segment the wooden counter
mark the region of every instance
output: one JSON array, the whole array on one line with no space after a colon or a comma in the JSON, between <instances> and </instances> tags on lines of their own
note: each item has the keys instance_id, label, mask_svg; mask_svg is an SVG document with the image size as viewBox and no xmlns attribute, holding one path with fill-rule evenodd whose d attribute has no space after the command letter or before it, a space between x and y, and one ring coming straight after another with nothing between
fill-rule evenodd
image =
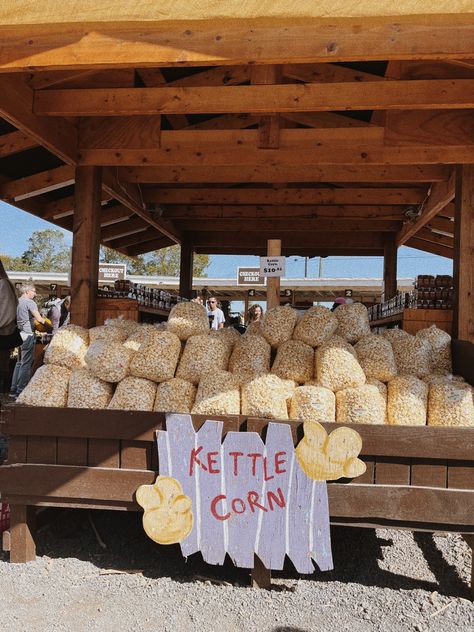
<instances>
[{"instance_id":1,"label":"wooden counter","mask_svg":"<svg viewBox=\"0 0 474 632\"><path fill-rule=\"evenodd\" d=\"M370 327L382 327L396 324L402 329L413 335L421 329L434 325L452 335L453 310L423 309L406 309L401 312L381 319L375 320L370 322Z\"/></svg>"}]
</instances>

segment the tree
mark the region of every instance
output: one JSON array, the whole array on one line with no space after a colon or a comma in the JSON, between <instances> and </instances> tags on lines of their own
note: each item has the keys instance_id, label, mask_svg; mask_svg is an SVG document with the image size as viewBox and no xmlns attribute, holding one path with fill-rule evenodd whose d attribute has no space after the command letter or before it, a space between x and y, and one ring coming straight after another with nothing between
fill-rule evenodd
<instances>
[{"instance_id":1,"label":"tree","mask_svg":"<svg viewBox=\"0 0 474 632\"><path fill-rule=\"evenodd\" d=\"M70 264L70 247L66 244L63 231L52 229L33 231L28 241L30 247L23 254L21 258L26 266L25 270L65 272L69 270Z\"/></svg>"},{"instance_id":2,"label":"tree","mask_svg":"<svg viewBox=\"0 0 474 632\"><path fill-rule=\"evenodd\" d=\"M146 276L179 276L180 262L180 250L179 246L172 246L144 255L140 255L136 257L128 257L106 247L101 247L100 256L100 261L108 263L126 263L128 274ZM206 276L205 271L209 264L209 255L195 255L193 272L194 276L201 277Z\"/></svg>"},{"instance_id":3,"label":"tree","mask_svg":"<svg viewBox=\"0 0 474 632\"><path fill-rule=\"evenodd\" d=\"M20 257L11 256L4 254L0 254L0 258L6 271L27 271L29 268L26 262Z\"/></svg>"}]
</instances>

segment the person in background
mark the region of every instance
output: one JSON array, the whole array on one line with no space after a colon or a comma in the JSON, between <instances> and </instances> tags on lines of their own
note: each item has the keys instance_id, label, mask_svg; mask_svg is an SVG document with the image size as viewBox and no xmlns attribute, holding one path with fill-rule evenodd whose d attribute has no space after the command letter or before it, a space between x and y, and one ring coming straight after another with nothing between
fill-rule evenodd
<instances>
[{"instance_id":1,"label":"person in background","mask_svg":"<svg viewBox=\"0 0 474 632\"><path fill-rule=\"evenodd\" d=\"M262 307L258 304L254 304L249 308L248 313L248 322L249 324L253 322L262 320L263 316L263 311Z\"/></svg>"},{"instance_id":2,"label":"person in background","mask_svg":"<svg viewBox=\"0 0 474 632\"><path fill-rule=\"evenodd\" d=\"M339 305L346 304L347 301L346 298L342 297L337 297L339 298L336 298L331 308L331 312L333 312Z\"/></svg>"},{"instance_id":3,"label":"person in background","mask_svg":"<svg viewBox=\"0 0 474 632\"><path fill-rule=\"evenodd\" d=\"M60 316L58 326L60 328L64 326L67 326L70 322L71 296L66 296L63 300L60 307Z\"/></svg>"},{"instance_id":4,"label":"person in background","mask_svg":"<svg viewBox=\"0 0 474 632\"><path fill-rule=\"evenodd\" d=\"M48 324L46 319L42 317L34 300L36 292L34 285L26 284L21 286L21 295L18 302L17 311L17 324L22 341L20 349L20 355L15 367L10 391L10 395L17 396L21 393L28 383L31 376L31 369L33 364L35 343L34 326L35 320L44 325Z\"/></svg>"},{"instance_id":5,"label":"person in background","mask_svg":"<svg viewBox=\"0 0 474 632\"><path fill-rule=\"evenodd\" d=\"M224 328L225 319L224 314L222 310L218 308L217 303L217 299L214 297L209 297L207 301L207 316L208 314L210 328L216 330Z\"/></svg>"}]
</instances>

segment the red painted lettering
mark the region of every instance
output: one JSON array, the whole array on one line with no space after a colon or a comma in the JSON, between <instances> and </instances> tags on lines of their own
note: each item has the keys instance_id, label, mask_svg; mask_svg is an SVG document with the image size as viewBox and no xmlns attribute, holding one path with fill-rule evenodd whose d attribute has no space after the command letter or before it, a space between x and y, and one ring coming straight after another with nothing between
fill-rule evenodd
<instances>
[{"instance_id":1,"label":"red painted lettering","mask_svg":"<svg viewBox=\"0 0 474 632\"><path fill-rule=\"evenodd\" d=\"M263 455L260 453L250 453L246 455L251 459L252 463L252 476L256 476L256 467L257 459Z\"/></svg>"},{"instance_id":2,"label":"red painted lettering","mask_svg":"<svg viewBox=\"0 0 474 632\"><path fill-rule=\"evenodd\" d=\"M213 466L217 464L217 460L218 459L214 458L220 454L217 452L210 452L207 454L208 472L212 474L219 474L221 469L216 468L215 470Z\"/></svg>"},{"instance_id":3,"label":"red painted lettering","mask_svg":"<svg viewBox=\"0 0 474 632\"><path fill-rule=\"evenodd\" d=\"M287 469L279 469L281 465L285 464L287 460L284 457L283 459L279 458L280 456L285 455L286 457L286 451L281 451L283 452L279 452L275 453L274 457L275 467L275 473L278 474L285 473Z\"/></svg>"},{"instance_id":4,"label":"red painted lettering","mask_svg":"<svg viewBox=\"0 0 474 632\"><path fill-rule=\"evenodd\" d=\"M238 476L238 458L244 454L241 452L229 452L229 456L233 457L233 472L234 476Z\"/></svg>"},{"instance_id":5,"label":"red painted lettering","mask_svg":"<svg viewBox=\"0 0 474 632\"><path fill-rule=\"evenodd\" d=\"M273 491L268 491L267 496L269 508L272 512L274 509L273 503L275 502L276 505L281 508L285 508L286 504L281 488L278 488L277 491L278 497Z\"/></svg>"},{"instance_id":6,"label":"red painted lettering","mask_svg":"<svg viewBox=\"0 0 474 632\"><path fill-rule=\"evenodd\" d=\"M223 521L227 520L230 516L231 515L229 512L224 514L219 514L217 511L217 506L219 502L226 499L226 495L218 495L212 500L210 508L211 512L212 515L218 520Z\"/></svg>"},{"instance_id":7,"label":"red painted lettering","mask_svg":"<svg viewBox=\"0 0 474 632\"><path fill-rule=\"evenodd\" d=\"M263 461L263 465L264 481L268 481L274 478L274 475L268 476L267 467L267 457L264 457Z\"/></svg>"},{"instance_id":8,"label":"red painted lettering","mask_svg":"<svg viewBox=\"0 0 474 632\"><path fill-rule=\"evenodd\" d=\"M253 491L249 491L248 494L247 498L249 506L253 514L254 510L254 506L265 512L269 511L262 505L257 502L259 498L259 494L257 492Z\"/></svg>"},{"instance_id":9,"label":"red painted lettering","mask_svg":"<svg viewBox=\"0 0 474 632\"><path fill-rule=\"evenodd\" d=\"M190 456L189 475L192 476L194 472L194 464L196 464L201 467L204 471L207 471L207 468L204 463L203 463L197 458L199 453L203 450L203 446L199 446L196 450L194 447L191 451Z\"/></svg>"},{"instance_id":10,"label":"red painted lettering","mask_svg":"<svg viewBox=\"0 0 474 632\"><path fill-rule=\"evenodd\" d=\"M245 504L243 500L239 498L235 498L232 500L231 507L233 512L237 514L241 514L245 512L245 508L246 508ZM240 511L237 510L237 504L240 504Z\"/></svg>"}]
</instances>

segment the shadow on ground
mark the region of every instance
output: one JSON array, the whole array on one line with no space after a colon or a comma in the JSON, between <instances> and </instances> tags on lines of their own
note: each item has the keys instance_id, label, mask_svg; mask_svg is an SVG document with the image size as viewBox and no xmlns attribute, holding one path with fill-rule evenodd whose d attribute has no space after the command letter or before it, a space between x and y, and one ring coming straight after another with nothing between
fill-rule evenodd
<instances>
[{"instance_id":1,"label":"shadow on ground","mask_svg":"<svg viewBox=\"0 0 474 632\"><path fill-rule=\"evenodd\" d=\"M140 571L149 578L169 577L178 582L205 581L244 585L249 585L249 570L235 568L227 557L223 567L212 566L203 562L199 553L184 560L178 545L160 546L147 539L141 524L141 514L137 513L58 509L47 509L42 516L43 525L39 527L37 535L37 554L55 558L72 557L91 562L100 569ZM410 577L410 568L406 569L408 577L380 568L378 561L383 558L383 547L392 546L392 540L378 537L375 530L350 527L332 527L332 545L335 570L323 573L316 569L314 574L304 578L324 582L352 582L364 585L406 590L422 589L452 596L469 598L469 589L459 576L455 568L450 565L436 545L430 533L415 533L414 538L437 582L425 581ZM288 561L283 571L273 573L274 577L282 579L296 579L300 577ZM291 586L285 586L284 582L275 585L275 590L294 590ZM107 548L102 548L96 535L95 530ZM2 553L2 559L7 560L8 554Z\"/></svg>"}]
</instances>

